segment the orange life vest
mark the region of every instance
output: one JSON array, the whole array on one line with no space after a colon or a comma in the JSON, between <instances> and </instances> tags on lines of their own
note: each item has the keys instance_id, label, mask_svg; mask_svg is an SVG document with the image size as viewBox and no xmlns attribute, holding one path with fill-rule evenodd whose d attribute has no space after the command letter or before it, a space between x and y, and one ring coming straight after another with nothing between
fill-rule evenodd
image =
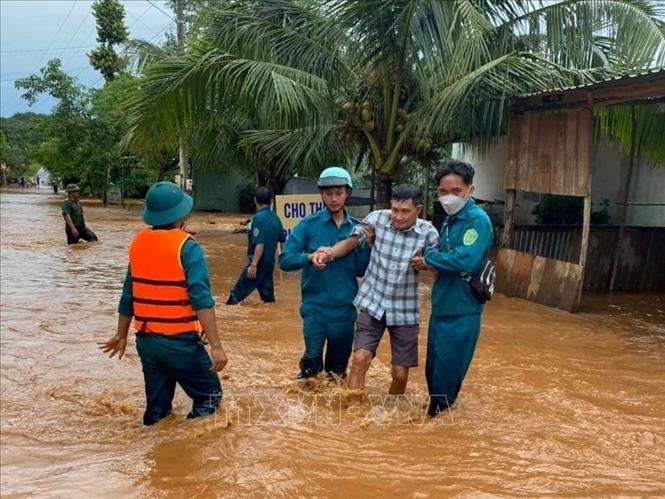
<instances>
[{"instance_id":1,"label":"orange life vest","mask_svg":"<svg viewBox=\"0 0 665 499\"><path fill-rule=\"evenodd\" d=\"M167 335L202 331L202 327L192 306L187 291L186 276L180 260L181 248L191 236L181 229L159 230L144 229L138 233L130 245L129 254L135 327L138 332L153 333Z\"/></svg>"}]
</instances>

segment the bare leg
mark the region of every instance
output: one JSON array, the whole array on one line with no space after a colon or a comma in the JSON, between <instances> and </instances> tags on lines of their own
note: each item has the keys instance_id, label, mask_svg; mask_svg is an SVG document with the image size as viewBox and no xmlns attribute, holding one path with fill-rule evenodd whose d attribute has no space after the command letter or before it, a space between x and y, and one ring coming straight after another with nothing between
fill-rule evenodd
<instances>
[{"instance_id":1,"label":"bare leg","mask_svg":"<svg viewBox=\"0 0 665 499\"><path fill-rule=\"evenodd\" d=\"M360 349L354 352L352 358L352 363L348 380L348 388L351 390L363 389L365 384L365 375L370 366L372 358L372 353L366 350Z\"/></svg>"},{"instance_id":2,"label":"bare leg","mask_svg":"<svg viewBox=\"0 0 665 499\"><path fill-rule=\"evenodd\" d=\"M390 387L389 394L394 395L400 395L405 393L406 388L408 380L409 368L400 366L392 366L392 382Z\"/></svg>"}]
</instances>

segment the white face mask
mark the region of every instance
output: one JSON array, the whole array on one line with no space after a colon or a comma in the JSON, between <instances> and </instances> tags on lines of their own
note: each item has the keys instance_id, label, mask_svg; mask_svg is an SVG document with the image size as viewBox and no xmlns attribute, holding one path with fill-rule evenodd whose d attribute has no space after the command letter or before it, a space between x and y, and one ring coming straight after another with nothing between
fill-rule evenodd
<instances>
[{"instance_id":1,"label":"white face mask","mask_svg":"<svg viewBox=\"0 0 665 499\"><path fill-rule=\"evenodd\" d=\"M457 195L453 194L444 195L439 197L438 199L443 208L448 215L452 216L459 212L465 205L468 199L468 195L470 190L470 186L465 197L461 197Z\"/></svg>"}]
</instances>

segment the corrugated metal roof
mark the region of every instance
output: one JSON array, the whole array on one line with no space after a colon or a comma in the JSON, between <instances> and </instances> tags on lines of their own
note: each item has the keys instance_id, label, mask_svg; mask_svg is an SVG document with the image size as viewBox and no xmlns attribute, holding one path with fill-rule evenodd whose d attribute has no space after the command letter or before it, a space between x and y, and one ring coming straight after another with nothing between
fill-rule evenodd
<instances>
[{"instance_id":1,"label":"corrugated metal roof","mask_svg":"<svg viewBox=\"0 0 665 499\"><path fill-rule=\"evenodd\" d=\"M554 88L550 90L519 95L515 98L521 99L522 98L542 96L574 90L583 89L614 82L620 82L628 80L656 75L660 73L665 74L665 67L661 67L657 68L653 68L636 74L616 76L616 77L578 85Z\"/></svg>"}]
</instances>

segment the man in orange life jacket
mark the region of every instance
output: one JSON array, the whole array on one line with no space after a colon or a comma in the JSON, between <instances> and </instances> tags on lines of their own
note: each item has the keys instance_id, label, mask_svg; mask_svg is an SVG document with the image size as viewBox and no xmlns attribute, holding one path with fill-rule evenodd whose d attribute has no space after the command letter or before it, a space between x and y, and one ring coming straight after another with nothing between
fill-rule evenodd
<instances>
[{"instance_id":1,"label":"man in orange life jacket","mask_svg":"<svg viewBox=\"0 0 665 499\"><path fill-rule=\"evenodd\" d=\"M221 371L228 362L217 331L213 299L210 288L206 261L200 245L183 228L194 203L191 198L172 182L158 182L149 189L143 214L144 222L153 227L141 230L134 238L129 249L129 265L119 306L119 316L117 334L99 347L106 353L123 357L132 315L135 320L137 350L143 367L147 404L143 419L144 425L150 425L169 415L177 382L194 402L187 419L213 414L221 401L222 391L217 372ZM204 333L212 349L209 357L199 336Z\"/></svg>"}]
</instances>

